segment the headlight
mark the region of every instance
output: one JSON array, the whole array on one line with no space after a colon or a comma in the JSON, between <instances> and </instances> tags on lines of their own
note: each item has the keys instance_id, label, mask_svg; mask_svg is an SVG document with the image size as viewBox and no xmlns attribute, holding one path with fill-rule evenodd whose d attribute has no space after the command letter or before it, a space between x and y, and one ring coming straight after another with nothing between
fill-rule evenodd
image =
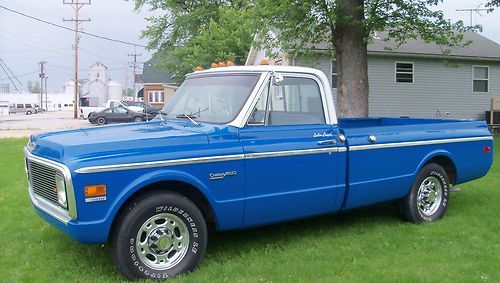
<instances>
[{"instance_id":1,"label":"headlight","mask_svg":"<svg viewBox=\"0 0 500 283\"><path fill-rule=\"evenodd\" d=\"M67 200L66 193L65 182L63 177L57 174L55 176L55 180L57 193L58 201L61 206L65 208L67 208Z\"/></svg>"}]
</instances>

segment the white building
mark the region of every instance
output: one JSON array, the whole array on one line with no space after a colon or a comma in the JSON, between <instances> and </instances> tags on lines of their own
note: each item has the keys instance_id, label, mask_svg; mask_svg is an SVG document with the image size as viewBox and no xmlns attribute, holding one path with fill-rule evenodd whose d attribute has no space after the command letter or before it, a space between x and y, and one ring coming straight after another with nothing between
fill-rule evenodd
<instances>
[{"instance_id":1,"label":"white building","mask_svg":"<svg viewBox=\"0 0 500 283\"><path fill-rule=\"evenodd\" d=\"M82 84L80 95L80 102L81 106L102 106L110 99L122 100L123 91L123 86L117 82L112 80L108 77L107 70L108 69L104 64L97 62L91 66L90 69L89 79L85 79ZM74 81L73 84L74 87Z\"/></svg>"},{"instance_id":2,"label":"white building","mask_svg":"<svg viewBox=\"0 0 500 283\"><path fill-rule=\"evenodd\" d=\"M73 94L57 93L47 93L47 100L44 94L43 101L43 108L49 111L73 110ZM0 107L3 110L13 104L29 104L36 105L40 106L40 94L26 93L0 93ZM3 114L9 114L4 111L0 111Z\"/></svg>"}]
</instances>

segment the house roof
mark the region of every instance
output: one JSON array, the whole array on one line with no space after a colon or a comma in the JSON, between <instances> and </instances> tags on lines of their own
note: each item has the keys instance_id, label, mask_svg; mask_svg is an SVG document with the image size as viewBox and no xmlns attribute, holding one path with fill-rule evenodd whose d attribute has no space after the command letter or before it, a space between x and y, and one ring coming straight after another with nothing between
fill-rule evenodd
<instances>
[{"instance_id":1,"label":"house roof","mask_svg":"<svg viewBox=\"0 0 500 283\"><path fill-rule=\"evenodd\" d=\"M166 84L173 83L172 78L171 80L172 74L165 72L162 71L157 68L157 66L160 62L160 59L154 56L151 59L144 63L143 70L143 83L162 83Z\"/></svg>"},{"instance_id":2,"label":"house roof","mask_svg":"<svg viewBox=\"0 0 500 283\"><path fill-rule=\"evenodd\" d=\"M454 48L441 47L434 43L428 43L422 40L410 39L403 45L398 48L394 40L383 41L383 39L387 37L387 32L378 33L374 38L373 42L368 45L368 53L391 53L423 55L431 55L442 56L444 50L449 49L451 56L465 57L483 59L500 59L500 44L497 43L475 32L468 31L464 33L464 42L472 41L470 44L462 47L452 47Z\"/></svg>"},{"instance_id":3,"label":"house roof","mask_svg":"<svg viewBox=\"0 0 500 283\"><path fill-rule=\"evenodd\" d=\"M97 62L90 66L89 69L91 69L95 66L100 67L98 66L102 66L106 69L107 69L109 68L100 62L98 60Z\"/></svg>"},{"instance_id":4,"label":"house roof","mask_svg":"<svg viewBox=\"0 0 500 283\"><path fill-rule=\"evenodd\" d=\"M384 40L387 36L387 32L379 32L374 35L372 42L368 44L368 54L378 55L403 56L441 57L448 56L468 59L491 60L500 61L500 44L497 43L475 32L469 31L464 33L464 42L472 41L470 44L462 47L454 47L452 48L439 46L435 43L429 43L419 39L408 39L405 44L398 47L394 39ZM329 42L322 42L314 46L314 50L328 50ZM251 48L249 57L258 51ZM450 54L445 54L444 51L450 49Z\"/></svg>"}]
</instances>

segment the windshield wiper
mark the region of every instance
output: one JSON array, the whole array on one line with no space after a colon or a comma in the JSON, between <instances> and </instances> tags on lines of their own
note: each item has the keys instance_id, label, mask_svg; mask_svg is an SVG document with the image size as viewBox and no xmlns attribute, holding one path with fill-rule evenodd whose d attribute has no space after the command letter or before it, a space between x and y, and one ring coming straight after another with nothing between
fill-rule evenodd
<instances>
[{"instance_id":1,"label":"windshield wiper","mask_svg":"<svg viewBox=\"0 0 500 283\"><path fill-rule=\"evenodd\" d=\"M195 112L190 113L189 116L192 116L190 117L195 118L197 117L193 117L193 116L197 115L198 116L197 118L199 118L202 112L204 112L208 110L209 108L210 107L206 107L206 108L202 110L200 107L199 110Z\"/></svg>"},{"instance_id":2,"label":"windshield wiper","mask_svg":"<svg viewBox=\"0 0 500 283\"><path fill-rule=\"evenodd\" d=\"M160 110L158 113L159 113L161 121L162 121L163 123L164 119L163 115L167 116L168 114L169 113Z\"/></svg>"},{"instance_id":3,"label":"windshield wiper","mask_svg":"<svg viewBox=\"0 0 500 283\"><path fill-rule=\"evenodd\" d=\"M198 123L192 118L197 118L191 115L189 115L185 113L184 114L180 114L175 117L178 118L186 118L190 120L196 127L199 123Z\"/></svg>"}]
</instances>

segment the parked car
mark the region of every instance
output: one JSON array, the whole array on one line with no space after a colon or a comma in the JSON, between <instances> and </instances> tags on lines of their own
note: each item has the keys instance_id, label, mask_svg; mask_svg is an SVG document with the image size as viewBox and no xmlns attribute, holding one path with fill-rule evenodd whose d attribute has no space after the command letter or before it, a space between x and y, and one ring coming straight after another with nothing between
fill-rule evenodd
<instances>
[{"instance_id":1,"label":"parked car","mask_svg":"<svg viewBox=\"0 0 500 283\"><path fill-rule=\"evenodd\" d=\"M391 201L398 203L403 217L413 223L432 222L442 218L450 204L450 187L487 175L493 159L493 139L484 121L471 121L403 118L337 118L329 80L322 71L308 68L277 66L247 66L210 69L191 73L153 122L81 129L32 136L24 152L27 164L30 197L36 211L47 221L75 239L87 243L109 243L113 259L124 275L131 279L145 278L162 279L194 270L203 258L208 241L207 222L219 231L245 228L331 213ZM306 249L321 249L313 244Z\"/></svg>"},{"instance_id":2,"label":"parked car","mask_svg":"<svg viewBox=\"0 0 500 283\"><path fill-rule=\"evenodd\" d=\"M102 125L110 123L141 122L151 120L154 116L150 115L146 113L138 112L133 111L125 107L119 106L117 107L110 107L98 112L92 112L88 118L89 122L93 124Z\"/></svg>"},{"instance_id":3,"label":"parked car","mask_svg":"<svg viewBox=\"0 0 500 283\"><path fill-rule=\"evenodd\" d=\"M80 117L84 119L88 119L92 113L99 112L107 108L120 107L126 107L131 110L137 112L142 112L143 109L141 107L133 106L128 107L123 101L117 100L108 100L105 105L101 107L81 106L80 109Z\"/></svg>"},{"instance_id":4,"label":"parked car","mask_svg":"<svg viewBox=\"0 0 500 283\"><path fill-rule=\"evenodd\" d=\"M22 114L29 115L34 114L38 112L33 104L26 103L19 103L17 104L11 104L9 108L9 114L24 113Z\"/></svg>"},{"instance_id":5,"label":"parked car","mask_svg":"<svg viewBox=\"0 0 500 283\"><path fill-rule=\"evenodd\" d=\"M136 111L138 112L142 112L149 113L152 115L157 115L160 110L151 106L152 105L142 102L125 102L126 106L130 108L131 107L138 107L142 108L142 111Z\"/></svg>"}]
</instances>

